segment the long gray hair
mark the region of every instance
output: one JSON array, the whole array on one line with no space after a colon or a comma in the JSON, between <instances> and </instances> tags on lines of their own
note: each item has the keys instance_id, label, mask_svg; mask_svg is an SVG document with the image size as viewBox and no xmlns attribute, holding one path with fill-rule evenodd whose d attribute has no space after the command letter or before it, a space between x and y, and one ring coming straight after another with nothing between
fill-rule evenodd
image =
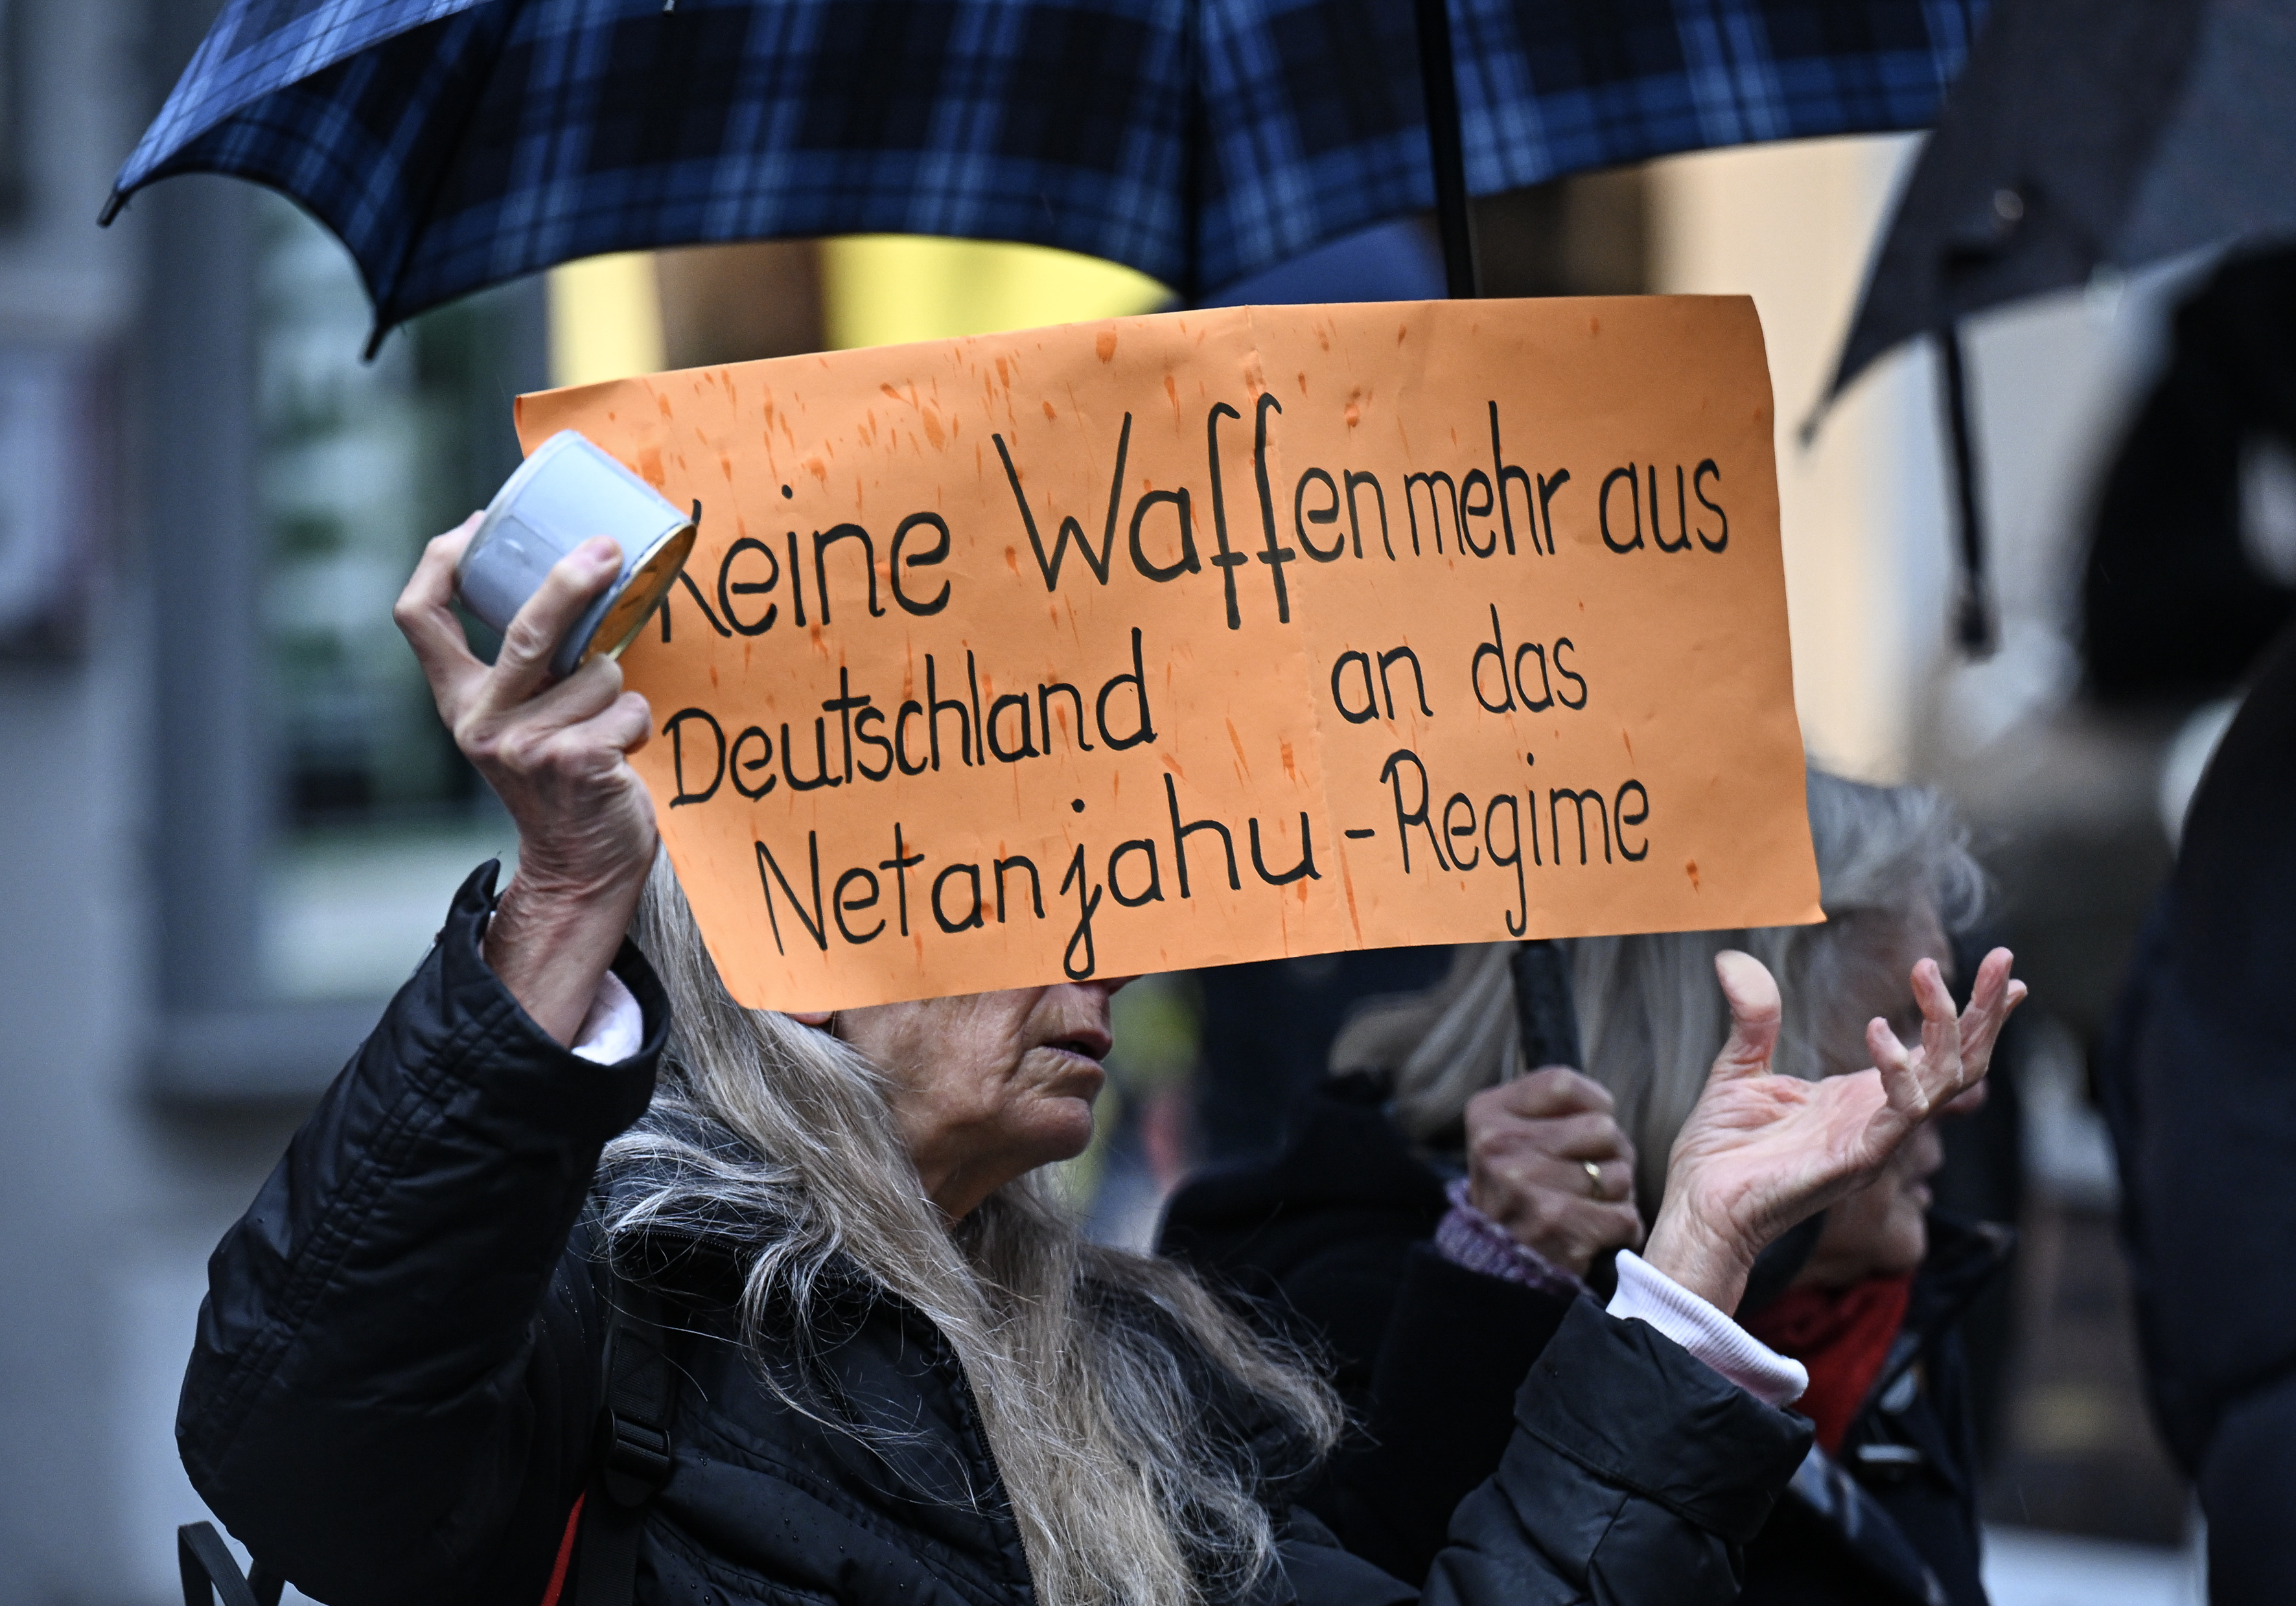
<instances>
[{"instance_id":1,"label":"long gray hair","mask_svg":"<svg viewBox=\"0 0 2296 1606\"><path fill-rule=\"evenodd\" d=\"M1947 803L1928 789L1863 785L1812 769L1808 775L1808 814L1826 922L1805 926L1579 938L1570 943L1572 980L1587 1073L1614 1094L1619 1121L1636 1148L1637 1200L1646 1213L1657 1209L1670 1149L1729 1030L1728 1012L1713 971L1713 956L1728 946L1752 954L1780 979L1784 1016L1775 1069L1807 1078L1850 1067L1826 1063L1827 1045L1839 1039L1843 996L1865 997L1888 976L1906 937L1932 919L1948 937L1971 928L1982 912L1987 881ZM1508 959L1513 943L1462 946L1443 984L1429 994L1370 1004L1339 1035L1331 1057L1334 1072L1374 1069L1395 1077L1394 1118L1414 1143L1441 1147L1455 1143L1467 1100L1512 1072L1520 1050Z\"/></svg>"},{"instance_id":2,"label":"long gray hair","mask_svg":"<svg viewBox=\"0 0 2296 1606\"><path fill-rule=\"evenodd\" d=\"M953 1226L930 1202L893 1123L883 1072L831 1035L736 1004L724 987L665 856L655 868L631 931L668 991L673 1025L660 1086L646 1118L607 1148L601 1171L615 1204L605 1225L611 1253L664 1229L727 1236L743 1268L740 1332L767 1383L793 1406L821 1416L824 1407L764 1358L808 1330L837 1273L853 1269L923 1314L948 1341L966 1373L1046 1606L1181 1606L1240 1593L1271 1563L1275 1548L1251 1448L1202 1397L1207 1376L1309 1463L1327 1453L1341 1425L1337 1398L1298 1357L1255 1334L1178 1266L1087 1242L1039 1173L1007 1185Z\"/></svg>"}]
</instances>

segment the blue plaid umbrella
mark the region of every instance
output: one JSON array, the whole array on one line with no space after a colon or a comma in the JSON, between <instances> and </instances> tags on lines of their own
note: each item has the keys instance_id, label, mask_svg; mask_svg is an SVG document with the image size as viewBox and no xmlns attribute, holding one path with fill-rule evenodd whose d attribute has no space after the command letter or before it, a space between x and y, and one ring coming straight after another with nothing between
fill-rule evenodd
<instances>
[{"instance_id":1,"label":"blue plaid umbrella","mask_svg":"<svg viewBox=\"0 0 2296 1606\"><path fill-rule=\"evenodd\" d=\"M1037 242L1128 263L1193 298L1356 229L1430 206L1435 195L1413 12L1405 0L231 0L119 176L106 216L153 179L195 170L240 176L284 191L335 232L356 258L375 307L377 335L415 313L487 285L590 254L680 243L869 233L914 233ZM1923 126L1964 58L1983 0L1452 0L1466 188L1481 194L1689 148Z\"/></svg>"}]
</instances>

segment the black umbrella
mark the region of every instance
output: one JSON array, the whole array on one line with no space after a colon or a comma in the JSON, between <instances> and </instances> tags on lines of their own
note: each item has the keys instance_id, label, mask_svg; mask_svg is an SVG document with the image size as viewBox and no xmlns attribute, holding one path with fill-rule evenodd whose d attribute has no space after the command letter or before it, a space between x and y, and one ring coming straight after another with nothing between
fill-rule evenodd
<instances>
[{"instance_id":1,"label":"black umbrella","mask_svg":"<svg viewBox=\"0 0 2296 1606\"><path fill-rule=\"evenodd\" d=\"M1997 0L1897 209L1841 356L1828 400L1881 355L1919 333L1938 337L1954 455L1965 576L1958 626L1964 644L1980 650L1992 640L1958 320L1986 307L2082 282L2102 265L2129 270L2201 246L2296 231L2296 4L2290 0Z\"/></svg>"}]
</instances>

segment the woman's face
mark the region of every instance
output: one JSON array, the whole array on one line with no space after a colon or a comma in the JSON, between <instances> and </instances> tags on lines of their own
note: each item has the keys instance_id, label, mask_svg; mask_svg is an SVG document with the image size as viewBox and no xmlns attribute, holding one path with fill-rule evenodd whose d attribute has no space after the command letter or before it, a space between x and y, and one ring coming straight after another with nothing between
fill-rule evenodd
<instances>
[{"instance_id":1,"label":"woman's face","mask_svg":"<svg viewBox=\"0 0 2296 1606\"><path fill-rule=\"evenodd\" d=\"M994 1190L1041 1165L1072 1158L1087 1147L1093 1134L1092 1105L1105 1079L1102 1061L1111 1045L1110 1000L1129 978L1017 989L842 1011L834 1019L838 1035L888 1073L895 1084L893 1114L930 1196L951 1219L964 1217Z\"/></svg>"},{"instance_id":2,"label":"woman's face","mask_svg":"<svg viewBox=\"0 0 2296 1606\"><path fill-rule=\"evenodd\" d=\"M1871 1277L1907 1274L1918 1266L1927 1250L1925 1216L1932 1200L1928 1182L1943 1163L1942 1145L1933 1122L1916 1130L1872 1184L1831 1206L1819 1239L1796 1282L1824 1287L1844 1287ZM1935 915L1926 913L1895 931L1875 934L1875 963L1862 982L1846 989L1830 1020L1819 1053L1825 1075L1843 1074L1866 1069L1873 1061L1863 1041L1866 1021L1882 1017L1904 1042L1917 1042L1922 1020L1910 991L1909 974L1921 957L1932 958L1950 976L1950 947Z\"/></svg>"}]
</instances>

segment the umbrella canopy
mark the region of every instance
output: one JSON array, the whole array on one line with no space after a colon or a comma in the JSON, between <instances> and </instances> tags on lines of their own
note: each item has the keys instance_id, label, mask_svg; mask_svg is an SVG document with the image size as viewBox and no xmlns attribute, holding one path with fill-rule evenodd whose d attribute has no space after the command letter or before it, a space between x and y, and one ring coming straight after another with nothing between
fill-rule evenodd
<instances>
[{"instance_id":1,"label":"umbrella canopy","mask_svg":"<svg viewBox=\"0 0 2296 1606\"><path fill-rule=\"evenodd\" d=\"M414 314L483 286L586 255L693 242L890 232L1003 239L1063 248L1132 265L1193 299L1342 234L1430 205L1435 196L1412 4L1396 0L232 0L118 179L111 209L153 179L193 170L238 175L283 190L338 234L359 264L382 332ZM1492 193L1568 173L1691 148L1924 125L1964 57L1981 0L1459 0L1451 7L1466 187Z\"/></svg>"},{"instance_id":2,"label":"umbrella canopy","mask_svg":"<svg viewBox=\"0 0 2296 1606\"><path fill-rule=\"evenodd\" d=\"M1829 403L1876 358L1917 333L1939 337L1963 574L1956 634L1972 652L1989 651L1997 632L1986 582L1980 491L1958 320L1988 306L2082 282L2101 264L2130 268L2210 243L2296 230L2296 0L1999 0L1892 217L1826 397Z\"/></svg>"},{"instance_id":3,"label":"umbrella canopy","mask_svg":"<svg viewBox=\"0 0 2296 1606\"><path fill-rule=\"evenodd\" d=\"M1837 368L1834 394L1898 342L2013 299L2082 282L2101 263L2130 269L2185 250L2233 239L2296 231L2296 0L1999 0L1962 81L1954 89L1892 220Z\"/></svg>"}]
</instances>

